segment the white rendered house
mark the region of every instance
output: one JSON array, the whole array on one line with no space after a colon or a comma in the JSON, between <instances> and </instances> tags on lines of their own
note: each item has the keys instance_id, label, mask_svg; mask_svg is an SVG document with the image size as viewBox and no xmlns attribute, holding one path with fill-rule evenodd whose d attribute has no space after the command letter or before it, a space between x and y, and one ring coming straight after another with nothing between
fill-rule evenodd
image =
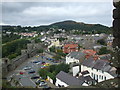
<instances>
[{"instance_id":1,"label":"white rendered house","mask_svg":"<svg viewBox=\"0 0 120 90\"><path fill-rule=\"evenodd\" d=\"M81 72L86 71L86 70L89 71L91 77L97 81L97 82L101 82L109 79L115 78L117 76L116 72L116 68L112 67L111 67L109 62L105 60L95 60L91 58L90 59L84 60L82 64L81 65Z\"/></svg>"},{"instance_id":2,"label":"white rendered house","mask_svg":"<svg viewBox=\"0 0 120 90\"><path fill-rule=\"evenodd\" d=\"M85 54L81 52L73 52L69 53L66 57L66 64L75 63L79 63L84 60L85 56Z\"/></svg>"}]
</instances>

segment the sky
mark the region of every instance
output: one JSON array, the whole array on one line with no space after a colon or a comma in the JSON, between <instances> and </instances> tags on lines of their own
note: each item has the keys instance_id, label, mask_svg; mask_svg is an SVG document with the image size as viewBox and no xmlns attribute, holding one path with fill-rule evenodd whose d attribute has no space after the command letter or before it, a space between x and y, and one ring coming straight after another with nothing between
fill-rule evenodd
<instances>
[{"instance_id":1,"label":"sky","mask_svg":"<svg viewBox=\"0 0 120 90\"><path fill-rule=\"evenodd\" d=\"M107 26L112 26L112 12L113 8L112 1L108 2L4 2L0 3L2 7L2 19L0 22L0 24L5 25L14 25L29 26L33 26L48 25L56 22L68 20L73 20L79 22L83 22L89 24L101 24Z\"/></svg>"}]
</instances>

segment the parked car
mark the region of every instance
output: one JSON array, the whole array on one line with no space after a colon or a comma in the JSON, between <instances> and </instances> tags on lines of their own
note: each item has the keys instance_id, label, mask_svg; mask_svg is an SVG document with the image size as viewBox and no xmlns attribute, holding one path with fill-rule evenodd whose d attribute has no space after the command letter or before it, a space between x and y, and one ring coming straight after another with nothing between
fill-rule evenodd
<instances>
[{"instance_id":1,"label":"parked car","mask_svg":"<svg viewBox=\"0 0 120 90\"><path fill-rule=\"evenodd\" d=\"M48 63L44 64L44 66L51 66L49 65L51 64Z\"/></svg>"},{"instance_id":2,"label":"parked car","mask_svg":"<svg viewBox=\"0 0 120 90\"><path fill-rule=\"evenodd\" d=\"M43 86L47 85L48 84L44 81L41 81L39 85L40 87Z\"/></svg>"},{"instance_id":3,"label":"parked car","mask_svg":"<svg viewBox=\"0 0 120 90\"><path fill-rule=\"evenodd\" d=\"M32 68L27 66L22 69L24 70L30 70Z\"/></svg>"},{"instance_id":4,"label":"parked car","mask_svg":"<svg viewBox=\"0 0 120 90\"><path fill-rule=\"evenodd\" d=\"M40 61L35 64L42 64L42 62Z\"/></svg>"},{"instance_id":5,"label":"parked car","mask_svg":"<svg viewBox=\"0 0 120 90\"><path fill-rule=\"evenodd\" d=\"M42 69L46 68L46 66L41 66Z\"/></svg>"},{"instance_id":6,"label":"parked car","mask_svg":"<svg viewBox=\"0 0 120 90\"><path fill-rule=\"evenodd\" d=\"M34 61L31 63L38 63L40 61Z\"/></svg>"},{"instance_id":7,"label":"parked car","mask_svg":"<svg viewBox=\"0 0 120 90\"><path fill-rule=\"evenodd\" d=\"M25 73L21 71L20 70L19 74L22 75Z\"/></svg>"},{"instance_id":8,"label":"parked car","mask_svg":"<svg viewBox=\"0 0 120 90\"><path fill-rule=\"evenodd\" d=\"M42 65L46 64L43 60Z\"/></svg>"},{"instance_id":9,"label":"parked car","mask_svg":"<svg viewBox=\"0 0 120 90\"><path fill-rule=\"evenodd\" d=\"M32 76L31 79L36 79L40 78L40 77L36 75L37 76Z\"/></svg>"},{"instance_id":10,"label":"parked car","mask_svg":"<svg viewBox=\"0 0 120 90\"><path fill-rule=\"evenodd\" d=\"M40 84L41 80L42 79L37 79L35 83L38 85Z\"/></svg>"},{"instance_id":11,"label":"parked car","mask_svg":"<svg viewBox=\"0 0 120 90\"><path fill-rule=\"evenodd\" d=\"M31 70L27 73L30 74L35 73L35 71L33 70Z\"/></svg>"}]
</instances>

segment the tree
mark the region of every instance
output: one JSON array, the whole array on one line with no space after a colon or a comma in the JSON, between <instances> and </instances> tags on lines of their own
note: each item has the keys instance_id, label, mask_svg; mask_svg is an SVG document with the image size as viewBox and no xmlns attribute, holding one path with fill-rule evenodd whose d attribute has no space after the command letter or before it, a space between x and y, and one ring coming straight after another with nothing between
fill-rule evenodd
<instances>
[{"instance_id":1,"label":"tree","mask_svg":"<svg viewBox=\"0 0 120 90\"><path fill-rule=\"evenodd\" d=\"M44 79L48 78L47 77L48 70L44 69L40 69L39 71L39 75Z\"/></svg>"},{"instance_id":2,"label":"tree","mask_svg":"<svg viewBox=\"0 0 120 90\"><path fill-rule=\"evenodd\" d=\"M100 55L105 54L110 54L112 52L105 47L103 47L99 50L98 54Z\"/></svg>"},{"instance_id":3,"label":"tree","mask_svg":"<svg viewBox=\"0 0 120 90\"><path fill-rule=\"evenodd\" d=\"M40 69L38 73L39 73L39 75L45 79L47 78L47 74L49 76L54 80L55 80L55 76L61 71L63 71L67 73L69 72L70 66L67 64L62 63L57 65L52 65L45 69Z\"/></svg>"},{"instance_id":4,"label":"tree","mask_svg":"<svg viewBox=\"0 0 120 90\"><path fill-rule=\"evenodd\" d=\"M50 65L48 69L50 71L48 72L52 72L51 73L55 71L56 65Z\"/></svg>"},{"instance_id":5,"label":"tree","mask_svg":"<svg viewBox=\"0 0 120 90\"><path fill-rule=\"evenodd\" d=\"M10 59L10 60L17 57L17 56L16 52L15 54L12 54L7 57Z\"/></svg>"},{"instance_id":6,"label":"tree","mask_svg":"<svg viewBox=\"0 0 120 90\"><path fill-rule=\"evenodd\" d=\"M36 38L35 41L35 43L39 43L42 42L40 39Z\"/></svg>"},{"instance_id":7,"label":"tree","mask_svg":"<svg viewBox=\"0 0 120 90\"><path fill-rule=\"evenodd\" d=\"M53 45L50 49L49 47L50 52L55 52L55 47Z\"/></svg>"},{"instance_id":8,"label":"tree","mask_svg":"<svg viewBox=\"0 0 120 90\"><path fill-rule=\"evenodd\" d=\"M61 71L63 71L67 73L69 72L69 68L70 68L68 64L60 63L62 64L57 65L56 69L55 70L56 75Z\"/></svg>"},{"instance_id":9,"label":"tree","mask_svg":"<svg viewBox=\"0 0 120 90\"><path fill-rule=\"evenodd\" d=\"M9 42L2 46L2 56L3 58L6 57L10 56L11 58L10 54L11 55L13 56L11 57L16 56L11 54L13 54L20 55L21 53L20 54L21 50L22 49L26 49L27 47L27 43L29 43L29 40L23 39L19 39Z\"/></svg>"},{"instance_id":10,"label":"tree","mask_svg":"<svg viewBox=\"0 0 120 90\"><path fill-rule=\"evenodd\" d=\"M39 53L43 53L44 50L43 49L39 49L38 52Z\"/></svg>"},{"instance_id":11,"label":"tree","mask_svg":"<svg viewBox=\"0 0 120 90\"><path fill-rule=\"evenodd\" d=\"M53 57L56 61L57 60L61 59L61 56L60 55L56 55Z\"/></svg>"},{"instance_id":12,"label":"tree","mask_svg":"<svg viewBox=\"0 0 120 90\"><path fill-rule=\"evenodd\" d=\"M97 41L97 43L103 45L107 45L104 39L101 39Z\"/></svg>"},{"instance_id":13,"label":"tree","mask_svg":"<svg viewBox=\"0 0 120 90\"><path fill-rule=\"evenodd\" d=\"M61 37L56 39L59 39L60 42L66 40L68 38L64 38Z\"/></svg>"}]
</instances>

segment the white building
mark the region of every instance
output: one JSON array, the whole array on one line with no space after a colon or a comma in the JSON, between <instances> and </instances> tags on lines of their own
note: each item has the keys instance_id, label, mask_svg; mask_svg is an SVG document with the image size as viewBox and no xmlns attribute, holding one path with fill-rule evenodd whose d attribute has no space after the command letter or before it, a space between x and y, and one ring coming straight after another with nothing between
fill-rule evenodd
<instances>
[{"instance_id":1,"label":"white building","mask_svg":"<svg viewBox=\"0 0 120 90\"><path fill-rule=\"evenodd\" d=\"M73 76L76 76L80 70L80 68L78 64L77 66L73 66L72 69L73 72Z\"/></svg>"},{"instance_id":2,"label":"white building","mask_svg":"<svg viewBox=\"0 0 120 90\"><path fill-rule=\"evenodd\" d=\"M74 63L78 63L82 62L85 58L85 54L81 52L73 52L69 53L66 57L66 64Z\"/></svg>"},{"instance_id":3,"label":"white building","mask_svg":"<svg viewBox=\"0 0 120 90\"><path fill-rule=\"evenodd\" d=\"M55 85L59 87L63 87L74 86L88 86L92 84L95 80L92 79L89 75L85 76L83 75L79 77L77 77L77 78L69 74L62 71L61 71L57 74L56 78L56 82Z\"/></svg>"},{"instance_id":4,"label":"white building","mask_svg":"<svg viewBox=\"0 0 120 90\"><path fill-rule=\"evenodd\" d=\"M48 46L48 48L53 47L51 46L60 47L63 45L60 45L60 41L56 38L54 39L49 39L51 44L51 45Z\"/></svg>"},{"instance_id":5,"label":"white building","mask_svg":"<svg viewBox=\"0 0 120 90\"><path fill-rule=\"evenodd\" d=\"M96 81L101 82L105 80L111 79L116 77L117 76L116 73L116 68L110 66L110 63L106 60L95 60L91 58L88 59L83 61L83 63L81 65L81 72L86 71L86 70L89 71L91 77L96 80Z\"/></svg>"}]
</instances>

